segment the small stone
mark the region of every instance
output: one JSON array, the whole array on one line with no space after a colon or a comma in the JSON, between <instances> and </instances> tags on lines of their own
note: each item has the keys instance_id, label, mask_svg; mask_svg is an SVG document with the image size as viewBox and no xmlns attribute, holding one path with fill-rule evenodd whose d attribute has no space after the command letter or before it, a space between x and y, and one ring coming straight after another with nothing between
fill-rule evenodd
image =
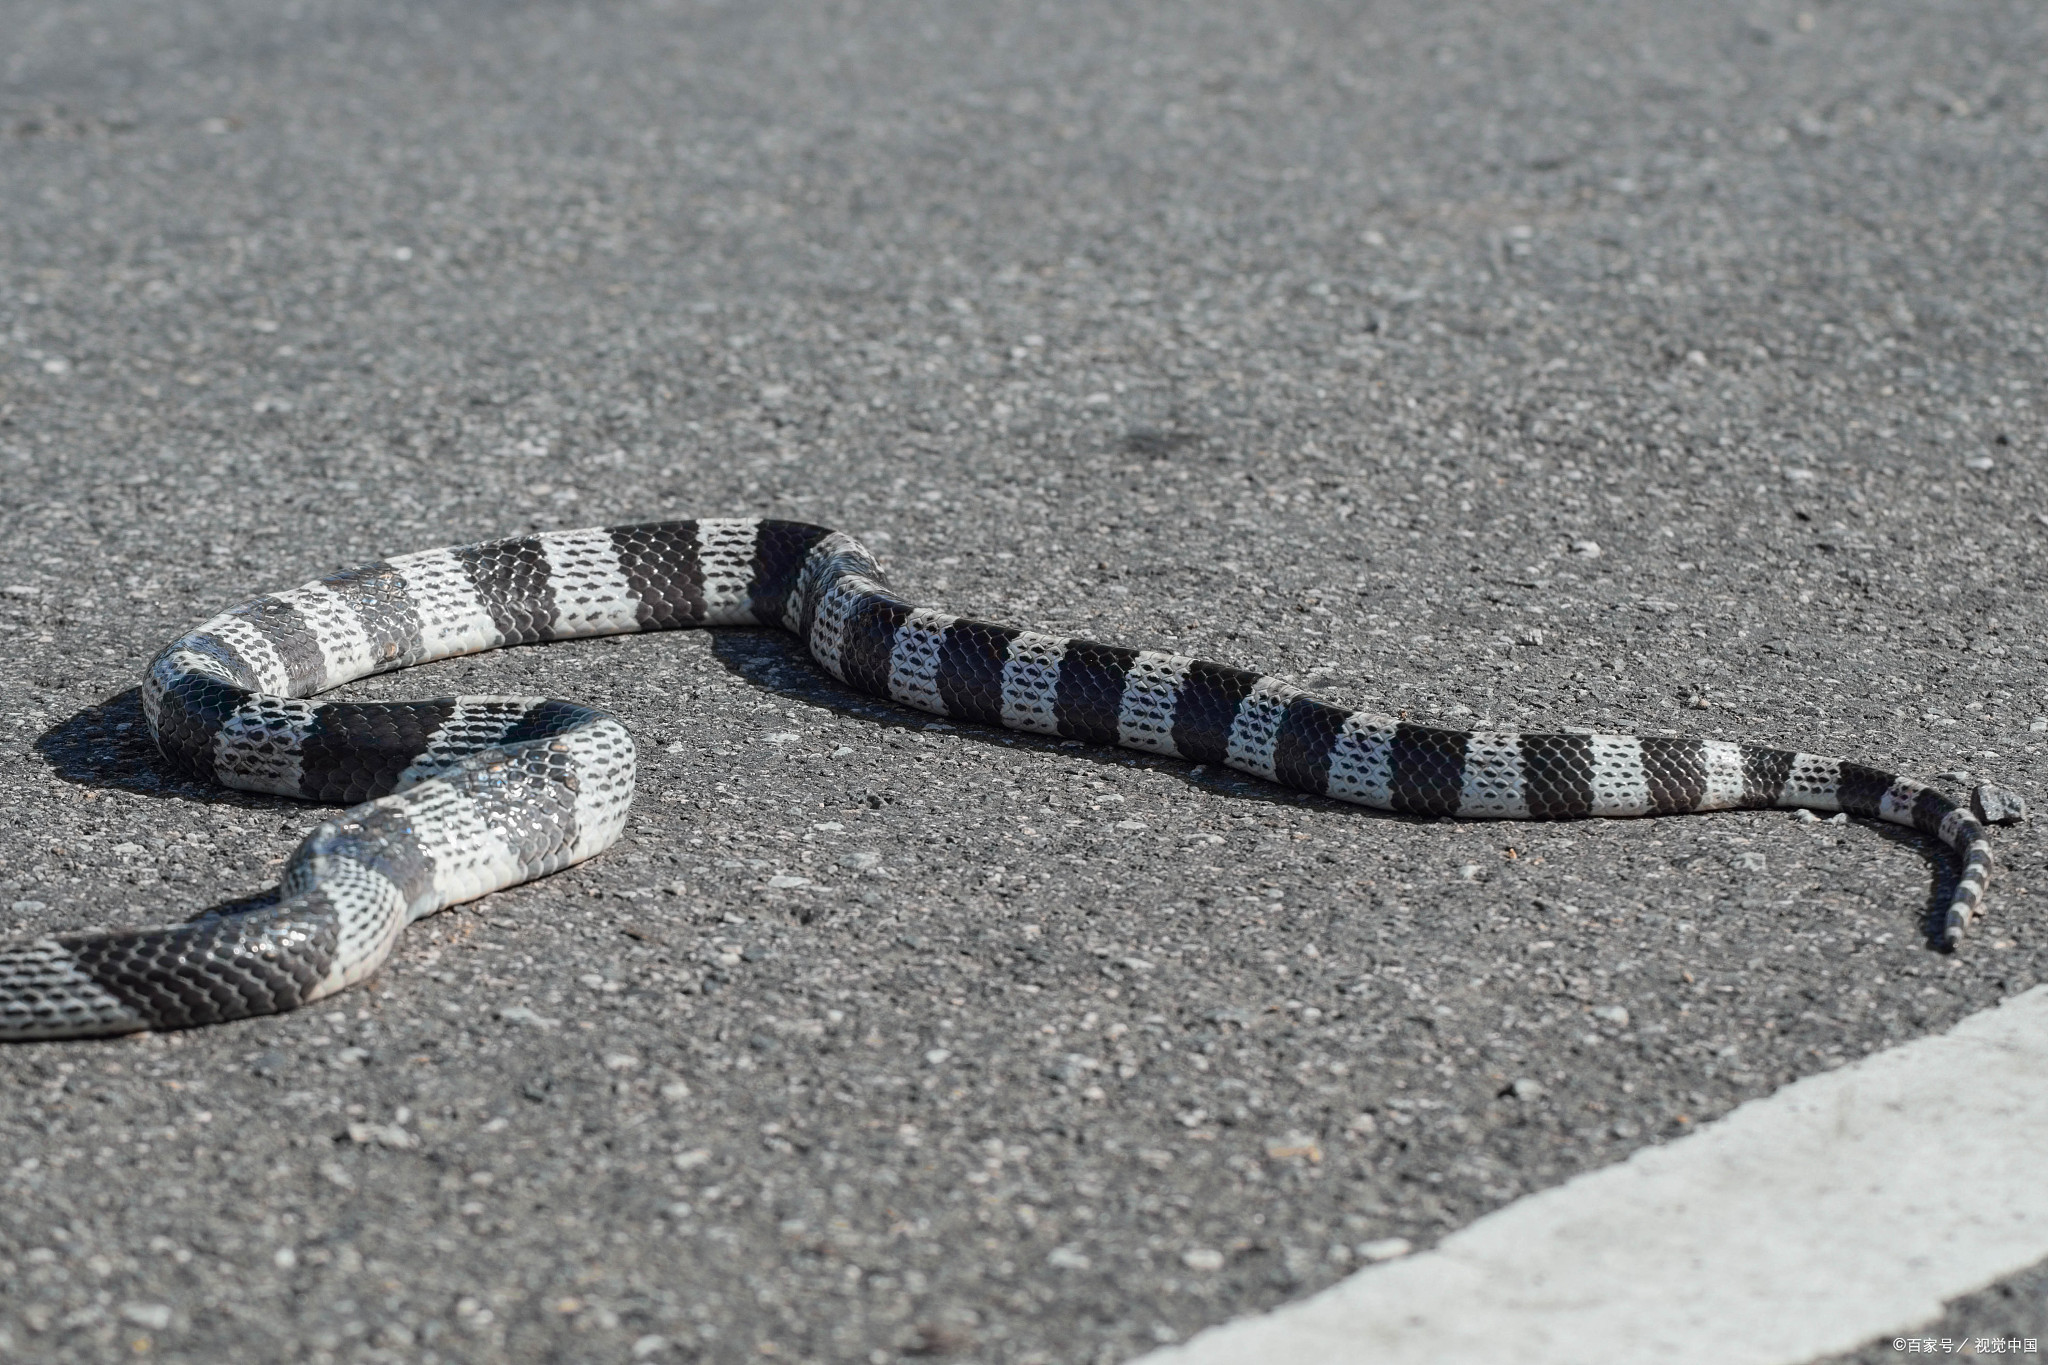
<instances>
[{"instance_id":1,"label":"small stone","mask_svg":"<svg viewBox=\"0 0 2048 1365\"><path fill-rule=\"evenodd\" d=\"M1149 828L1145 822L1134 819L1126 819L1116 822L1117 829L1133 832L1143 832Z\"/></svg>"},{"instance_id":2,"label":"small stone","mask_svg":"<svg viewBox=\"0 0 2048 1365\"><path fill-rule=\"evenodd\" d=\"M172 1321L172 1309L166 1304L130 1302L122 1305L120 1312L123 1319L146 1329L160 1331L166 1329Z\"/></svg>"},{"instance_id":3,"label":"small stone","mask_svg":"<svg viewBox=\"0 0 2048 1365\"><path fill-rule=\"evenodd\" d=\"M712 1158L712 1154L709 1149L697 1148L678 1153L672 1158L674 1167L681 1171L688 1171L709 1163Z\"/></svg>"},{"instance_id":4,"label":"small stone","mask_svg":"<svg viewBox=\"0 0 2048 1365\"><path fill-rule=\"evenodd\" d=\"M1463 879L1468 881L1475 880L1482 870L1479 864L1465 864L1458 867L1458 875Z\"/></svg>"},{"instance_id":5,"label":"small stone","mask_svg":"<svg viewBox=\"0 0 2048 1365\"><path fill-rule=\"evenodd\" d=\"M844 745L840 745L831 752L830 757L834 759L843 759L852 756L855 752L851 747Z\"/></svg>"},{"instance_id":6,"label":"small stone","mask_svg":"<svg viewBox=\"0 0 2048 1365\"><path fill-rule=\"evenodd\" d=\"M1267 1144L1266 1153L1271 1160L1294 1160L1305 1159L1312 1163L1320 1164L1324 1154L1315 1139L1305 1134L1294 1133Z\"/></svg>"},{"instance_id":7,"label":"small stone","mask_svg":"<svg viewBox=\"0 0 2048 1365\"><path fill-rule=\"evenodd\" d=\"M1620 1026L1627 1026L1630 1016L1626 1008L1618 1005L1594 1007L1590 1012L1598 1019Z\"/></svg>"},{"instance_id":8,"label":"small stone","mask_svg":"<svg viewBox=\"0 0 2048 1365\"><path fill-rule=\"evenodd\" d=\"M347 1135L351 1142L359 1146L379 1146L400 1150L415 1148L421 1144L419 1138L400 1126L363 1123L355 1123L348 1126Z\"/></svg>"},{"instance_id":9,"label":"small stone","mask_svg":"<svg viewBox=\"0 0 2048 1365\"><path fill-rule=\"evenodd\" d=\"M1768 864L1766 855L1758 851L1742 851L1737 856L1737 866L1742 870L1754 872L1762 872L1767 870Z\"/></svg>"},{"instance_id":10,"label":"small stone","mask_svg":"<svg viewBox=\"0 0 2048 1365\"><path fill-rule=\"evenodd\" d=\"M1591 559L1600 557L1603 552L1602 547L1596 541L1589 539L1574 540L1571 545L1571 551L1574 555L1584 558Z\"/></svg>"},{"instance_id":11,"label":"small stone","mask_svg":"<svg viewBox=\"0 0 2048 1365\"><path fill-rule=\"evenodd\" d=\"M2029 725L2029 732L2038 733L2048 732L2048 718L2035 718Z\"/></svg>"},{"instance_id":12,"label":"small stone","mask_svg":"<svg viewBox=\"0 0 2048 1365\"><path fill-rule=\"evenodd\" d=\"M319 1174L331 1184L343 1190L353 1189L355 1184L353 1176L338 1162L330 1161L320 1165Z\"/></svg>"},{"instance_id":13,"label":"small stone","mask_svg":"<svg viewBox=\"0 0 2048 1365\"><path fill-rule=\"evenodd\" d=\"M666 1337L656 1334L648 1334L638 1338L631 1344L630 1353L635 1360L645 1359L667 1349L670 1343Z\"/></svg>"},{"instance_id":14,"label":"small stone","mask_svg":"<svg viewBox=\"0 0 2048 1365\"><path fill-rule=\"evenodd\" d=\"M1368 1262L1377 1263L1398 1259L1411 1253L1414 1247L1406 1238L1394 1237L1363 1242L1357 1246L1356 1251L1359 1257Z\"/></svg>"},{"instance_id":15,"label":"small stone","mask_svg":"<svg viewBox=\"0 0 2048 1365\"><path fill-rule=\"evenodd\" d=\"M281 1246L272 1254L272 1263L280 1270L290 1270L296 1267L298 1260L295 1249L290 1246Z\"/></svg>"},{"instance_id":16,"label":"small stone","mask_svg":"<svg viewBox=\"0 0 2048 1365\"><path fill-rule=\"evenodd\" d=\"M681 1080L673 1080L663 1084L659 1089L659 1093L663 1099L671 1101L678 1101L689 1098L693 1092L687 1083Z\"/></svg>"},{"instance_id":17,"label":"small stone","mask_svg":"<svg viewBox=\"0 0 2048 1365\"><path fill-rule=\"evenodd\" d=\"M777 874L768 879L767 884L770 888L779 889L791 889L809 885L811 880L806 877L787 874Z\"/></svg>"},{"instance_id":18,"label":"small stone","mask_svg":"<svg viewBox=\"0 0 2048 1365\"><path fill-rule=\"evenodd\" d=\"M1509 1088L1515 1098L1525 1101L1532 1101L1542 1098L1546 1092L1545 1087L1538 1081L1526 1077L1514 1081Z\"/></svg>"},{"instance_id":19,"label":"small stone","mask_svg":"<svg viewBox=\"0 0 2048 1365\"><path fill-rule=\"evenodd\" d=\"M1952 769L1935 774L1931 780L1938 782L1952 783L1960 785L1968 784L1972 781L1973 775L1970 771L1962 769Z\"/></svg>"},{"instance_id":20,"label":"small stone","mask_svg":"<svg viewBox=\"0 0 2048 1365\"><path fill-rule=\"evenodd\" d=\"M871 850L860 850L842 854L839 859L841 865L857 870L866 870L879 866L882 861L882 856L879 852Z\"/></svg>"},{"instance_id":21,"label":"small stone","mask_svg":"<svg viewBox=\"0 0 2048 1365\"><path fill-rule=\"evenodd\" d=\"M1090 1258L1076 1247L1062 1246L1053 1249L1047 1256L1047 1264L1057 1269L1072 1270L1088 1270L1092 1264Z\"/></svg>"},{"instance_id":22,"label":"small stone","mask_svg":"<svg viewBox=\"0 0 2048 1365\"><path fill-rule=\"evenodd\" d=\"M640 1065L640 1059L634 1054L623 1052L611 1052L603 1055L601 1061L605 1069L612 1071L625 1071L635 1069Z\"/></svg>"},{"instance_id":23,"label":"small stone","mask_svg":"<svg viewBox=\"0 0 2048 1365\"><path fill-rule=\"evenodd\" d=\"M920 1357L950 1357L967 1350L974 1344L975 1338L971 1333L959 1327L933 1322L920 1323L903 1343L902 1352L905 1356Z\"/></svg>"},{"instance_id":24,"label":"small stone","mask_svg":"<svg viewBox=\"0 0 2048 1365\"><path fill-rule=\"evenodd\" d=\"M72 367L71 361L67 358L59 356L46 358L42 363L43 372L53 375L62 375L68 373Z\"/></svg>"},{"instance_id":25,"label":"small stone","mask_svg":"<svg viewBox=\"0 0 2048 1365\"><path fill-rule=\"evenodd\" d=\"M23 914L38 912L47 908L47 904L39 900L27 899L12 902L10 908L14 913Z\"/></svg>"},{"instance_id":26,"label":"small stone","mask_svg":"<svg viewBox=\"0 0 2048 1365\"><path fill-rule=\"evenodd\" d=\"M503 1023L522 1023L544 1030L550 1030L559 1026L559 1021L539 1014L530 1008L522 1006L507 1006L495 1010L495 1017Z\"/></svg>"},{"instance_id":27,"label":"small stone","mask_svg":"<svg viewBox=\"0 0 2048 1365\"><path fill-rule=\"evenodd\" d=\"M1356 1135L1370 1135L1377 1131L1377 1122L1375 1116L1369 1113L1359 1113L1351 1119L1347 1126L1347 1131Z\"/></svg>"},{"instance_id":28,"label":"small stone","mask_svg":"<svg viewBox=\"0 0 2048 1365\"><path fill-rule=\"evenodd\" d=\"M936 1067L942 1065L951 1058L953 1054L946 1048L934 1048L924 1053L924 1059L927 1065Z\"/></svg>"},{"instance_id":29,"label":"small stone","mask_svg":"<svg viewBox=\"0 0 2048 1365\"><path fill-rule=\"evenodd\" d=\"M1834 825L1846 825L1849 821L1849 816L1844 812L1838 812L1828 818L1825 822Z\"/></svg>"},{"instance_id":30,"label":"small stone","mask_svg":"<svg viewBox=\"0 0 2048 1365\"><path fill-rule=\"evenodd\" d=\"M1988 472L1995 468L1996 463L1989 455L1980 455L1964 460L1965 468L1978 472Z\"/></svg>"},{"instance_id":31,"label":"small stone","mask_svg":"<svg viewBox=\"0 0 2048 1365\"><path fill-rule=\"evenodd\" d=\"M1821 819L1814 811L1804 808L1796 810L1794 818L1798 823L1818 823Z\"/></svg>"},{"instance_id":32,"label":"small stone","mask_svg":"<svg viewBox=\"0 0 2048 1365\"><path fill-rule=\"evenodd\" d=\"M1210 1273L1221 1269L1225 1263L1225 1257L1221 1251L1211 1248L1202 1247L1189 1249L1182 1253L1181 1260L1188 1269L1205 1273Z\"/></svg>"},{"instance_id":33,"label":"small stone","mask_svg":"<svg viewBox=\"0 0 2048 1365\"><path fill-rule=\"evenodd\" d=\"M1978 818L1984 823L2002 825L2017 823L2026 819L2026 802L2020 794L1991 784L1981 784L1972 791L1971 804Z\"/></svg>"}]
</instances>

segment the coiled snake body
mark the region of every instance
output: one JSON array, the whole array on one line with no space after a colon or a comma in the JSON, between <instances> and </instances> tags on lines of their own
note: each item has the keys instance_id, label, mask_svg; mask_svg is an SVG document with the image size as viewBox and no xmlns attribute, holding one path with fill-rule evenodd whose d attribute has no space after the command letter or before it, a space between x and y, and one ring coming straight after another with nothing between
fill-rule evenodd
<instances>
[{"instance_id":1,"label":"coiled snake body","mask_svg":"<svg viewBox=\"0 0 2048 1365\"><path fill-rule=\"evenodd\" d=\"M776 624L795 634L818 664L849 687L933 714L1227 766L1291 788L1385 810L1471 818L1615 817L1774 806L1875 817L1938 837L1963 861L1944 930L1951 943L1979 909L1992 862L1983 825L1936 789L1849 761L1727 742L1582 733L1466 733L1334 707L1279 679L1192 658L1009 629L911 605L889 591L873 556L850 536L814 525L751 518L669 522L541 534L414 554L349 570L229 610L168 645L151 664L141 692L147 724L170 764L230 787L354 805L318 826L289 859L276 903L148 930L44 938L0 948L0 1039L52 1038L190 1026L291 1009L365 979L384 962L405 924L447 906L544 875L599 853L619 836L634 789L635 745L616 718L573 702L521 697L463 697L412 703L312 702L313 695L373 673L509 645L681 627Z\"/></svg>"}]
</instances>

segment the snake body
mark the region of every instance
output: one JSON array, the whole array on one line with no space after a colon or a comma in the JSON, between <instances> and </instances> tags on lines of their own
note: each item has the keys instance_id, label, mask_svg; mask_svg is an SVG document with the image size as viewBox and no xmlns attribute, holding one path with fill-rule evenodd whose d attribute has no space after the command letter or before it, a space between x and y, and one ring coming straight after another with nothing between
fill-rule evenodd
<instances>
[{"instance_id":1,"label":"snake body","mask_svg":"<svg viewBox=\"0 0 2048 1365\"><path fill-rule=\"evenodd\" d=\"M851 688L935 715L1226 766L1295 789L1383 810L1459 818L1552 819L1782 806L1876 818L1938 837L1962 859L1944 930L1950 943L1979 911L1992 862L1983 824L1939 791L1856 762L1730 742L1585 733L1458 732L1335 707L1280 679L1190 657L1024 631L915 606L890 591L874 556L850 536L817 525L749 518L652 523L524 536L414 554L353 568L228 610L164 647L140 690L146 720L165 761L221 785L350 806L318 826L290 857L275 902L141 931L51 936L0 948L0 1039L55 1038L191 1026L292 1009L371 976L411 920L587 859L619 837L634 789L635 746L620 721L597 709L548 698L477 696L402 703L313 702L316 694L368 675L503 646L663 629L726 625L779 626L794 634L823 669Z\"/></svg>"}]
</instances>

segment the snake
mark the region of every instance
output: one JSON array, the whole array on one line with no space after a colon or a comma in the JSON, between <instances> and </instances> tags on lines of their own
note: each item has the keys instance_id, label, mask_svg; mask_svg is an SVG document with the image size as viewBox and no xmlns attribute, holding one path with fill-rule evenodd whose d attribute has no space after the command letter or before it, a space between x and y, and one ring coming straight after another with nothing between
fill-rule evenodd
<instances>
[{"instance_id":1,"label":"snake","mask_svg":"<svg viewBox=\"0 0 2048 1365\"><path fill-rule=\"evenodd\" d=\"M1512 820L1635 817L1775 806L1877 819L1939 839L1961 862L1935 945L1950 949L1981 909L1993 862L1981 801L1975 815L1934 786L1843 759L1727 741L1674 736L1446 729L1330 704L1282 678L1182 655L1010 628L915 605L891 590L877 557L850 535L816 524L751 517L663 521L504 538L379 560L235 606L169 643L150 662L140 689L141 712L165 764L230 788L345 806L296 847L274 893L161 928L54 934L0 946L0 1040L51 1039L183 1028L287 1011L360 983L383 966L409 922L592 858L620 837L634 793L636 745L618 717L569 700L498 695L387 702L313 699L363 676L503 647L682 627L777 626L793 634L819 667L849 689L947 719L1226 767L1313 796L1417 816Z\"/></svg>"}]
</instances>

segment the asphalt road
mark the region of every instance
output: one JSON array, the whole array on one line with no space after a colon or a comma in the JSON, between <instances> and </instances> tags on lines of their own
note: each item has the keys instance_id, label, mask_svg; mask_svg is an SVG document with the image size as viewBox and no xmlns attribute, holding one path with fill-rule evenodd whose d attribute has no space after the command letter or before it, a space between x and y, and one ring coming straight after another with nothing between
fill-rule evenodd
<instances>
[{"instance_id":1,"label":"asphalt road","mask_svg":"<svg viewBox=\"0 0 2048 1365\"><path fill-rule=\"evenodd\" d=\"M1265 667L1348 701L1456 723L1678 730L1841 752L1921 776L1967 770L2040 795L2043 763L2048 14L2028 3L1064 5L5 3L0 27L0 902L13 932L170 919L264 888L319 810L195 787L159 772L141 734L133 683L160 643L226 604L373 556L545 527L746 511L823 521L871 538L909 596L982 616ZM1757 813L1536 827L1385 818L1172 763L930 723L839 690L782 638L759 631L566 644L446 663L359 685L363 697L537 691L615 707L646 759L627 840L597 861L419 924L373 984L303 1013L178 1035L0 1050L0 1357L45 1361L1113 1361L1282 1301L1819 1070L1934 1030L2048 977L2048 859L2033 826L2003 831L1988 923L1950 958L1922 938L1949 863L1917 836ZM2048 1333L2037 1273L1957 1306L1955 1328Z\"/></svg>"}]
</instances>

